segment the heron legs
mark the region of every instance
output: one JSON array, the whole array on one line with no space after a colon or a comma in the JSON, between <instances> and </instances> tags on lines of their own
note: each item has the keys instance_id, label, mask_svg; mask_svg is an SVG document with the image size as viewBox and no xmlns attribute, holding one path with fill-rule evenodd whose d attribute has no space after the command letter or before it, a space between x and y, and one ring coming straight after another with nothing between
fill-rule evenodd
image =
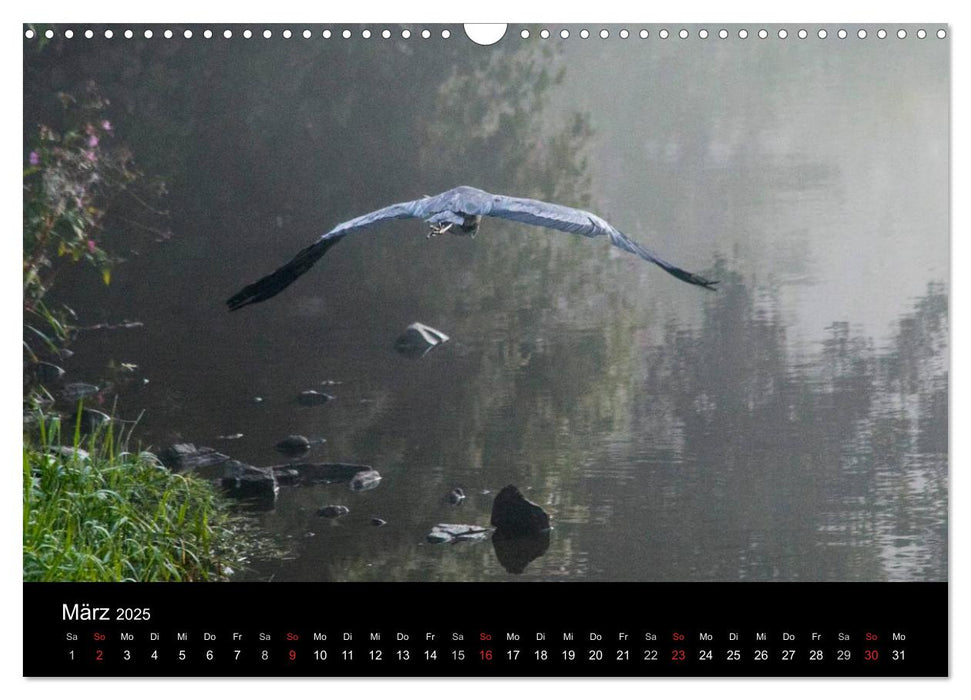
<instances>
[{"instance_id":1,"label":"heron legs","mask_svg":"<svg viewBox=\"0 0 971 700\"><path fill-rule=\"evenodd\" d=\"M454 235L475 237L482 217L447 210L436 213L427 220L430 229L427 238L450 233Z\"/></svg>"},{"instance_id":2,"label":"heron legs","mask_svg":"<svg viewBox=\"0 0 971 700\"><path fill-rule=\"evenodd\" d=\"M446 224L435 223L431 223L429 232L426 237L426 239L431 239L429 238L447 233L452 228L454 224L450 222Z\"/></svg>"}]
</instances>

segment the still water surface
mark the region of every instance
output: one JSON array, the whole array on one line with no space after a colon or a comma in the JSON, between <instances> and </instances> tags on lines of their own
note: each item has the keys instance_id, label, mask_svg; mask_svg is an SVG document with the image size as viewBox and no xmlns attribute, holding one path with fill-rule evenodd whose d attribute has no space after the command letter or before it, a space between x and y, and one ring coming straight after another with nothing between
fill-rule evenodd
<instances>
[{"instance_id":1,"label":"still water surface","mask_svg":"<svg viewBox=\"0 0 971 700\"><path fill-rule=\"evenodd\" d=\"M306 459L368 463L384 475L379 488L355 494L342 485L282 489L274 510L252 515L290 549L283 559L256 562L241 578L283 580L942 580L947 578L947 383L948 379L947 60L943 42L803 44L565 42L556 47L507 41L498 51L390 40L383 43L139 44L138 51L57 45L28 59L26 123L45 119L45 94L95 80L111 99L116 130L145 169L168 178L171 239L141 245L106 289L79 275L60 290L87 322L140 319L143 329L82 333L68 369L75 380L105 382L110 361L138 364L137 375L119 384L118 411L131 418L144 411L139 436L154 447L189 440L261 467L283 462L272 446L290 433L325 439ZM420 222L397 222L345 240L291 288L270 302L228 314L224 298L278 265L320 233L350 216L461 184L588 207L673 262L723 281L717 294L686 285L604 243L490 219L475 240L447 237L426 241ZM518 573L510 573L490 542L426 545L424 536L436 522L488 523L492 496L510 482L552 514L549 548ZM442 329L452 340L418 360L394 353L393 340L413 320ZM324 406L301 407L294 398L308 388L338 397ZM345 504L352 512L336 522L316 517L327 504ZM445 496L457 486L469 497L456 507Z\"/></svg>"}]
</instances>

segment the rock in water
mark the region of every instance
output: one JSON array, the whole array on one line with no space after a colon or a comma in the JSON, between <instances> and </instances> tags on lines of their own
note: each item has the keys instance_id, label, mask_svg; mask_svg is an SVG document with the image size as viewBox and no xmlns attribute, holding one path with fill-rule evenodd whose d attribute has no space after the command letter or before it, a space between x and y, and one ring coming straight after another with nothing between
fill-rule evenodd
<instances>
[{"instance_id":1,"label":"rock in water","mask_svg":"<svg viewBox=\"0 0 971 700\"><path fill-rule=\"evenodd\" d=\"M459 505L464 499L465 501L466 496L461 488L457 487L450 491L446 498L451 505Z\"/></svg>"},{"instance_id":2,"label":"rock in water","mask_svg":"<svg viewBox=\"0 0 971 700\"><path fill-rule=\"evenodd\" d=\"M434 347L448 341L449 337L442 332L421 323L415 322L409 326L397 339L394 347L397 352L408 357L422 357Z\"/></svg>"},{"instance_id":3,"label":"rock in water","mask_svg":"<svg viewBox=\"0 0 971 700\"><path fill-rule=\"evenodd\" d=\"M331 518L339 518L349 513L350 511L348 507L341 505L330 505L322 507L318 511L318 515L322 517Z\"/></svg>"},{"instance_id":4,"label":"rock in water","mask_svg":"<svg viewBox=\"0 0 971 700\"><path fill-rule=\"evenodd\" d=\"M292 486L300 483L300 475L298 471L285 465L268 467L273 473L276 478L279 485L284 486Z\"/></svg>"},{"instance_id":5,"label":"rock in water","mask_svg":"<svg viewBox=\"0 0 971 700\"><path fill-rule=\"evenodd\" d=\"M301 435L290 435L276 444L275 447L279 452L289 455L302 455L309 451L311 446L309 439Z\"/></svg>"},{"instance_id":6,"label":"rock in water","mask_svg":"<svg viewBox=\"0 0 971 700\"><path fill-rule=\"evenodd\" d=\"M371 519L370 524L375 527L384 527L388 522L380 518L375 517Z\"/></svg>"},{"instance_id":7,"label":"rock in water","mask_svg":"<svg viewBox=\"0 0 971 700\"><path fill-rule=\"evenodd\" d=\"M361 491L370 490L378 486L382 478L379 472L372 469L358 472L350 479L349 488L353 491Z\"/></svg>"},{"instance_id":8,"label":"rock in water","mask_svg":"<svg viewBox=\"0 0 971 700\"><path fill-rule=\"evenodd\" d=\"M197 447L190 443L182 443L173 445L160 451L157 456L164 466L177 473L188 470L220 465L230 461L230 456L220 453L209 447Z\"/></svg>"},{"instance_id":9,"label":"rock in water","mask_svg":"<svg viewBox=\"0 0 971 700\"><path fill-rule=\"evenodd\" d=\"M255 467L235 460L229 460L226 464L221 481L223 488L232 496L239 498L251 498L266 502L274 502L279 490L277 480L272 470Z\"/></svg>"},{"instance_id":10,"label":"rock in water","mask_svg":"<svg viewBox=\"0 0 971 700\"><path fill-rule=\"evenodd\" d=\"M60 380L66 373L64 369L51 363L45 362L39 362L33 367L36 378L42 383L51 383Z\"/></svg>"},{"instance_id":11,"label":"rock in water","mask_svg":"<svg viewBox=\"0 0 971 700\"><path fill-rule=\"evenodd\" d=\"M295 471L297 475L296 482L309 485L316 484L328 484L332 483L350 481L360 472L374 471L367 465L336 463L292 463L273 467L274 470L286 470Z\"/></svg>"},{"instance_id":12,"label":"rock in water","mask_svg":"<svg viewBox=\"0 0 971 700\"><path fill-rule=\"evenodd\" d=\"M312 406L321 405L337 398L332 395L314 390L307 390L300 393L297 398L298 403L305 406Z\"/></svg>"},{"instance_id":13,"label":"rock in water","mask_svg":"<svg viewBox=\"0 0 971 700\"><path fill-rule=\"evenodd\" d=\"M90 458L89 452L83 449L66 446L54 446L48 449L50 453L59 455L64 458L72 460L86 460Z\"/></svg>"},{"instance_id":14,"label":"rock in water","mask_svg":"<svg viewBox=\"0 0 971 700\"><path fill-rule=\"evenodd\" d=\"M490 529L475 525L442 523L434 526L431 531L427 534L426 539L429 543L436 544L463 541L477 541L486 540L490 532Z\"/></svg>"},{"instance_id":15,"label":"rock in water","mask_svg":"<svg viewBox=\"0 0 971 700\"><path fill-rule=\"evenodd\" d=\"M514 537L532 535L548 530L550 526L549 516L540 506L527 500L514 485L508 485L499 492L494 500L491 518L491 523L503 537Z\"/></svg>"},{"instance_id":16,"label":"rock in water","mask_svg":"<svg viewBox=\"0 0 971 700\"><path fill-rule=\"evenodd\" d=\"M77 383L64 384L61 394L62 398L68 401L76 401L99 393L100 389L98 386L81 382Z\"/></svg>"}]
</instances>

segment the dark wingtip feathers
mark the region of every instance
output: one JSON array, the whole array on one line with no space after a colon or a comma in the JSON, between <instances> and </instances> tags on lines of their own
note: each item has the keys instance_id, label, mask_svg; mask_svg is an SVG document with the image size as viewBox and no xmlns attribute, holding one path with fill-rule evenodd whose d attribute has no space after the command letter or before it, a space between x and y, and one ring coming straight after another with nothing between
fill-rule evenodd
<instances>
[{"instance_id":1,"label":"dark wingtip feathers","mask_svg":"<svg viewBox=\"0 0 971 700\"><path fill-rule=\"evenodd\" d=\"M710 280L700 275L694 274L661 259L639 244L618 231L612 229L609 233L612 244L622 249L633 253L646 260L655 264L673 276L687 283L705 288L711 291L717 291L715 287L719 282L718 280ZM591 223L597 223L591 218Z\"/></svg>"},{"instance_id":2,"label":"dark wingtip feathers","mask_svg":"<svg viewBox=\"0 0 971 700\"><path fill-rule=\"evenodd\" d=\"M670 274L687 283L702 287L710 291L717 291L716 286L720 282L717 280L710 280L701 276L670 265L662 265L662 268Z\"/></svg>"},{"instance_id":3,"label":"dark wingtip feathers","mask_svg":"<svg viewBox=\"0 0 971 700\"><path fill-rule=\"evenodd\" d=\"M264 301L278 294L311 268L341 237L322 239L302 250L290 261L272 273L245 287L228 299L226 303L230 311L234 311L248 305Z\"/></svg>"}]
</instances>

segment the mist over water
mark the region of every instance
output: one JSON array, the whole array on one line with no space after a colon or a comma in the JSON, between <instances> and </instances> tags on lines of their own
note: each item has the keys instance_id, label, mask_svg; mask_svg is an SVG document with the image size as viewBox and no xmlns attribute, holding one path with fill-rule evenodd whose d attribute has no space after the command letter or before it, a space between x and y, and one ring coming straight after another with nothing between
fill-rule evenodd
<instances>
[{"instance_id":1,"label":"mist over water","mask_svg":"<svg viewBox=\"0 0 971 700\"><path fill-rule=\"evenodd\" d=\"M325 439L305 460L370 464L384 476L378 489L353 493L344 485L282 488L274 510L252 515L290 547L283 559L255 562L242 578L282 580L943 580L947 579L948 193L948 68L945 42L709 42L649 39L521 42L512 30L498 47L484 50L463 41L331 41L58 43L25 54L25 129L58 119L51 95L95 81L109 99L117 138L133 150L142 169L168 180L171 239L130 248L120 219L107 236L128 261L115 269L110 287L79 272L56 289L86 324L137 318L142 329L81 333L66 368L73 381L105 382L109 361L138 364L136 375L118 383L118 413L132 419L144 410L138 435L149 446L193 441L259 467L286 462L272 446L290 433ZM716 294L692 287L605 242L489 219L474 240L447 236L426 240L422 222L395 222L347 238L282 295L229 315L223 301L339 222L388 204L461 185L588 208L673 263L722 281ZM548 549L519 575L506 571L491 543L425 544L434 523L488 523L493 496L511 482L550 513L554 526ZM451 337L419 360L394 353L397 334L418 320ZM310 388L336 395L326 406L300 407L295 397ZM332 522L315 515L324 504L346 504L351 514ZM457 486L469 497L456 507L444 497Z\"/></svg>"}]
</instances>

